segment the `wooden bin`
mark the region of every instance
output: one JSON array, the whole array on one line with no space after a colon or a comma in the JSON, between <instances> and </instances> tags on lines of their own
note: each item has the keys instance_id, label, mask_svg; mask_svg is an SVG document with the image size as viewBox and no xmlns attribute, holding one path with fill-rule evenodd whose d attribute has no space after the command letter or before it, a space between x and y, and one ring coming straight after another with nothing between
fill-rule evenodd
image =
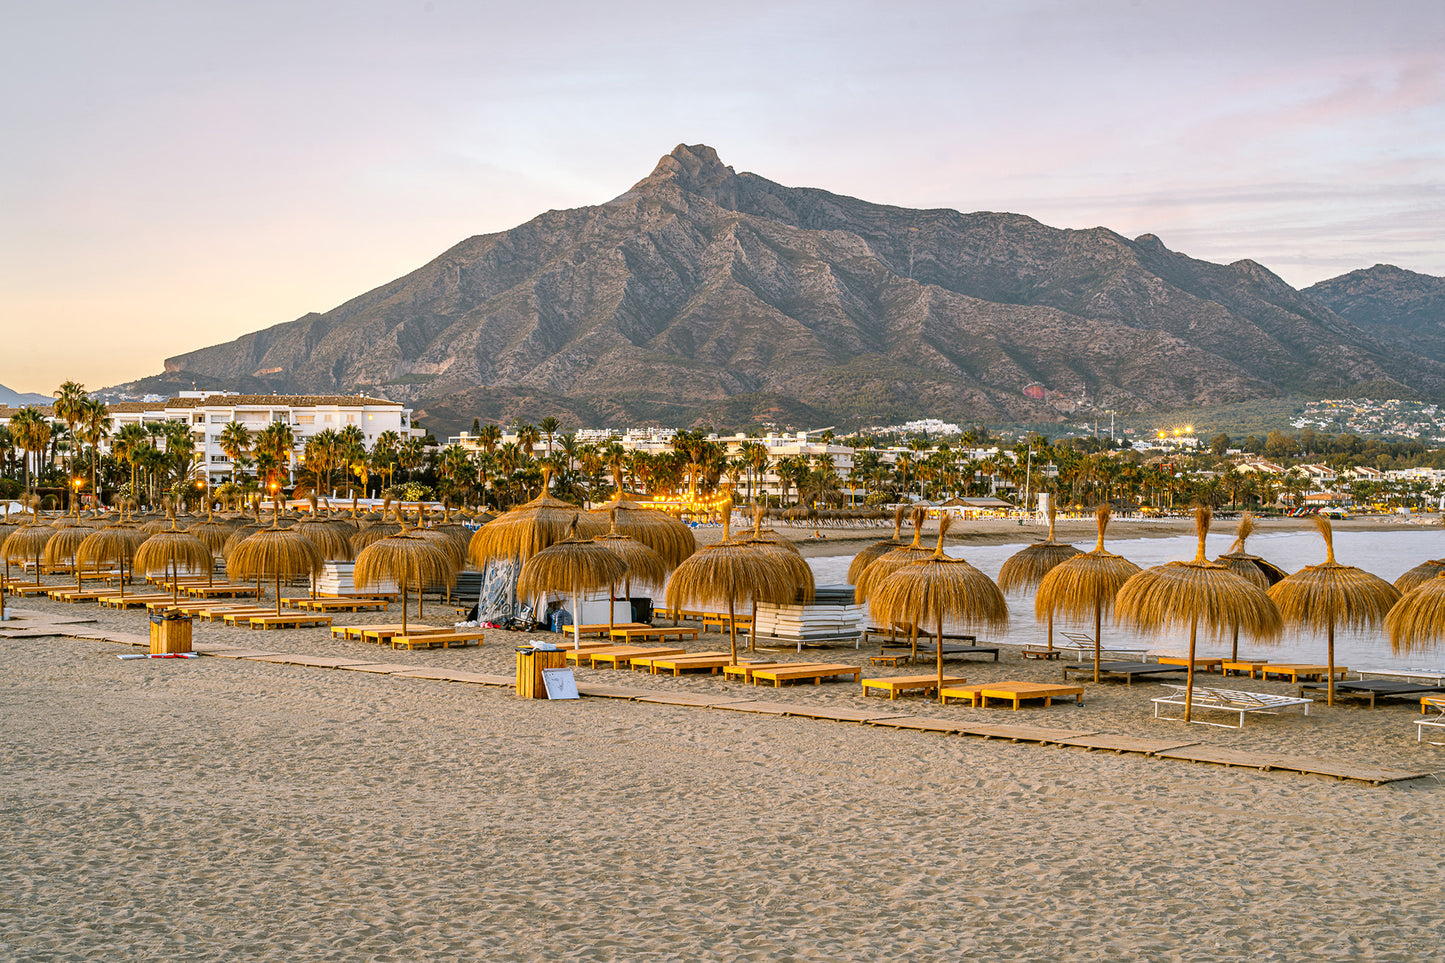
<instances>
[{"instance_id":1,"label":"wooden bin","mask_svg":"<svg viewBox=\"0 0 1445 963\"><path fill-rule=\"evenodd\" d=\"M566 668L566 651L532 651L517 651L516 676L516 685L517 695L523 698L544 699L548 698L542 675L543 669Z\"/></svg>"},{"instance_id":2,"label":"wooden bin","mask_svg":"<svg viewBox=\"0 0 1445 963\"><path fill-rule=\"evenodd\" d=\"M188 617L167 619L152 619L150 625L150 650L151 654L188 653L192 651L192 619Z\"/></svg>"}]
</instances>

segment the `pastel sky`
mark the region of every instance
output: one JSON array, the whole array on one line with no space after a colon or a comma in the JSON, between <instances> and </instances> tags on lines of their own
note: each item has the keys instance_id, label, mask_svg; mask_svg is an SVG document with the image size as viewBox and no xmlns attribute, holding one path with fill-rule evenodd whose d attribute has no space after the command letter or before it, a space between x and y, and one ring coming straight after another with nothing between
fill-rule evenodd
<instances>
[{"instance_id":1,"label":"pastel sky","mask_svg":"<svg viewBox=\"0 0 1445 963\"><path fill-rule=\"evenodd\" d=\"M1127 0L644 2L400 0L181 2L8 3L0 39L0 385L47 393L69 377L95 389L159 372L164 358L333 306L420 266L466 236L508 229L546 210L600 203L624 191L679 142L711 144L727 164L777 180L904 206L1021 212L1058 227L1106 226L1130 237L1152 231L1174 250L1213 261L1258 260L1298 287L1379 261L1445 276L1445 4L1438 0L1250 2Z\"/></svg>"}]
</instances>

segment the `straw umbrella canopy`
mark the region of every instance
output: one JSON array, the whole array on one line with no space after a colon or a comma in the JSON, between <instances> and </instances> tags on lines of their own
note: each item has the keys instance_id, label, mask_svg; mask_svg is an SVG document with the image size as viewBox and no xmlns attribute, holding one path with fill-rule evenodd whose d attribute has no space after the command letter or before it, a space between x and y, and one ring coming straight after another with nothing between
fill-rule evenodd
<instances>
[{"instance_id":1,"label":"straw umbrella canopy","mask_svg":"<svg viewBox=\"0 0 1445 963\"><path fill-rule=\"evenodd\" d=\"M1261 642L1276 639L1283 628L1279 612L1260 586L1234 573L1227 565L1205 559L1205 543L1212 515L1207 507L1196 510L1198 545L1193 561L1174 561L1136 573L1119 590L1116 600L1117 618L1147 632L1188 624L1190 633L1184 721L1191 721L1197 636L1202 623L1205 630L1219 634L1232 630L1245 630Z\"/></svg>"},{"instance_id":2,"label":"straw umbrella canopy","mask_svg":"<svg viewBox=\"0 0 1445 963\"><path fill-rule=\"evenodd\" d=\"M98 570L102 565L114 563L118 566L120 574L120 594L123 599L128 566L133 568L135 552L147 537L144 533L132 528L114 525L96 531L87 536L77 548L75 556L77 569L83 566L93 566Z\"/></svg>"},{"instance_id":3,"label":"straw umbrella canopy","mask_svg":"<svg viewBox=\"0 0 1445 963\"><path fill-rule=\"evenodd\" d=\"M1334 651L1335 631L1338 626L1360 630L1380 624L1400 598L1400 593L1393 585L1357 567L1339 564L1335 559L1330 520L1316 514L1312 519L1326 542L1327 556L1325 563L1306 567L1282 580L1268 590L1269 597L1276 603L1286 623L1300 628L1326 632L1329 676L1326 704L1332 705L1334 692Z\"/></svg>"},{"instance_id":4,"label":"straw umbrella canopy","mask_svg":"<svg viewBox=\"0 0 1445 963\"><path fill-rule=\"evenodd\" d=\"M188 531L202 541L214 555L221 553L235 526L222 521L216 520L212 512L208 512L207 518L189 525Z\"/></svg>"},{"instance_id":5,"label":"straw umbrella canopy","mask_svg":"<svg viewBox=\"0 0 1445 963\"><path fill-rule=\"evenodd\" d=\"M855 585L865 569L874 561L893 549L907 546L910 543L902 539L900 534L905 511L904 506L900 505L894 511L894 532L892 538L878 541L858 552L851 561L847 576L847 583Z\"/></svg>"},{"instance_id":6,"label":"straw umbrella canopy","mask_svg":"<svg viewBox=\"0 0 1445 963\"><path fill-rule=\"evenodd\" d=\"M281 580L302 577L313 577L319 573L324 563L324 556L312 540L296 528L283 528L274 522L272 527L250 535L238 544L227 560L228 570L242 578L273 578L275 584L276 614L281 614Z\"/></svg>"},{"instance_id":7,"label":"straw umbrella canopy","mask_svg":"<svg viewBox=\"0 0 1445 963\"><path fill-rule=\"evenodd\" d=\"M1047 538L1024 548L1006 560L1000 570L997 585L1004 593L1021 592L1036 588L1045 576L1056 566L1082 552L1071 544L1055 541L1055 529L1057 509L1051 501L1048 513L1049 528ZM1053 650L1053 611L1049 610L1047 618L1047 644L1049 651Z\"/></svg>"},{"instance_id":8,"label":"straw umbrella canopy","mask_svg":"<svg viewBox=\"0 0 1445 963\"><path fill-rule=\"evenodd\" d=\"M1240 518L1235 541L1231 547L1231 551L1214 559L1235 573L1265 590L1285 578L1289 573L1270 562L1246 551L1246 540L1253 532L1255 519L1251 513L1246 512ZM1238 627L1236 626L1232 639L1232 658L1238 660Z\"/></svg>"},{"instance_id":9,"label":"straw umbrella canopy","mask_svg":"<svg viewBox=\"0 0 1445 963\"><path fill-rule=\"evenodd\" d=\"M668 608L679 609L686 603L721 606L725 604L729 615L729 628L732 664L737 664L737 651L735 613L738 603L756 600L785 604L793 600L796 588L785 584L776 562L757 547L732 543L729 534L731 512L723 515L723 541L702 547L673 571L666 588L665 600Z\"/></svg>"},{"instance_id":10,"label":"straw umbrella canopy","mask_svg":"<svg viewBox=\"0 0 1445 963\"><path fill-rule=\"evenodd\" d=\"M581 512L577 506L551 496L547 490L550 479L550 470L543 469L544 483L542 493L530 501L513 509L479 529L470 540L468 554L470 561L480 568L493 560L516 559L524 563L542 550L569 537L572 522L576 519L578 538L589 539L604 532L607 526L595 517Z\"/></svg>"},{"instance_id":11,"label":"straw umbrella canopy","mask_svg":"<svg viewBox=\"0 0 1445 963\"><path fill-rule=\"evenodd\" d=\"M1385 621L1385 629L1395 652L1405 654L1432 648L1445 639L1445 577L1438 576L1421 583L1403 595L1400 601L1392 607Z\"/></svg>"},{"instance_id":12,"label":"straw umbrella canopy","mask_svg":"<svg viewBox=\"0 0 1445 963\"><path fill-rule=\"evenodd\" d=\"M30 523L19 527L5 540L3 547L7 568L10 563L22 563L33 560L35 564L35 581L38 586L41 582L41 561L46 544L56 534L56 530L47 525L36 524L33 515Z\"/></svg>"},{"instance_id":13,"label":"straw umbrella canopy","mask_svg":"<svg viewBox=\"0 0 1445 963\"><path fill-rule=\"evenodd\" d=\"M875 616L890 623L905 622L914 626L913 637L916 657L917 626L930 619L935 623L936 681L941 702L943 673L943 623L945 619L960 623L967 628L1005 629L1008 621L1007 603L998 586L983 573L965 560L946 556L943 551L944 540L952 519L946 515L940 519L938 542L929 558L908 563L895 570L874 592L871 603Z\"/></svg>"},{"instance_id":14,"label":"straw umbrella canopy","mask_svg":"<svg viewBox=\"0 0 1445 963\"><path fill-rule=\"evenodd\" d=\"M1436 559L1423 562L1407 571L1397 578L1394 585L1403 595L1445 573L1445 559Z\"/></svg>"},{"instance_id":15,"label":"straw umbrella canopy","mask_svg":"<svg viewBox=\"0 0 1445 963\"><path fill-rule=\"evenodd\" d=\"M785 583L779 586L780 594L786 591L787 584L796 588L788 601L812 602L815 595L815 579L811 568L791 542L779 537L774 533L764 533L760 527L766 510L761 506L757 506L754 511L754 526L751 534L734 540L735 544L756 548L773 561L779 568ZM756 626L758 598L753 598L751 607L752 625ZM755 651L756 632L750 627L749 634L749 652Z\"/></svg>"},{"instance_id":16,"label":"straw umbrella canopy","mask_svg":"<svg viewBox=\"0 0 1445 963\"><path fill-rule=\"evenodd\" d=\"M1113 610L1116 593L1128 579L1140 571L1139 566L1104 548L1104 539L1111 513L1109 505L1102 505L1096 511L1098 537L1094 550L1076 555L1057 565L1041 579L1035 598L1035 616L1042 618L1061 611L1067 618L1082 621L1092 616L1094 624L1095 660L1094 682L1099 682L1099 664L1101 652L1101 629L1103 616Z\"/></svg>"},{"instance_id":17,"label":"straw umbrella canopy","mask_svg":"<svg viewBox=\"0 0 1445 963\"><path fill-rule=\"evenodd\" d=\"M615 512L617 516L615 526L621 534L638 539L662 556L670 569L674 569L698 550L696 540L691 528L674 515L647 507L624 497L621 472L618 468L614 473L615 490L613 498L608 502L592 510L591 514L598 519L610 519Z\"/></svg>"},{"instance_id":18,"label":"straw umbrella canopy","mask_svg":"<svg viewBox=\"0 0 1445 963\"><path fill-rule=\"evenodd\" d=\"M353 575L356 585L368 591L377 591L388 583L400 586L403 634L407 632L408 591L414 586L419 597L426 587L440 584L449 585L455 581L456 569L451 559L436 541L422 536L414 530L404 528L396 533L379 539L366 546L357 555Z\"/></svg>"},{"instance_id":19,"label":"straw umbrella canopy","mask_svg":"<svg viewBox=\"0 0 1445 963\"><path fill-rule=\"evenodd\" d=\"M75 563L75 552L79 545L91 533L91 529L73 525L63 528L59 528L47 542L44 551L44 561L52 570L56 567L67 563L71 564L76 574L77 591L81 588L82 583L80 566Z\"/></svg>"},{"instance_id":20,"label":"straw umbrella canopy","mask_svg":"<svg viewBox=\"0 0 1445 963\"><path fill-rule=\"evenodd\" d=\"M627 574L627 566L620 556L592 539L578 537L579 526L574 521L568 537L533 554L523 563L518 582L518 594L523 597L535 599L548 592L565 592L571 595L573 604L574 647L580 649L580 597L582 593L611 586Z\"/></svg>"},{"instance_id":21,"label":"straw umbrella canopy","mask_svg":"<svg viewBox=\"0 0 1445 963\"><path fill-rule=\"evenodd\" d=\"M625 594L630 598L633 581L656 587L663 586L671 569L661 555L639 540L618 532L616 522L616 512L612 513L610 531L592 540L617 556L626 564L625 578L626 582ZM609 587L608 621L610 630L614 623L611 595L616 586L613 582Z\"/></svg>"},{"instance_id":22,"label":"straw umbrella canopy","mask_svg":"<svg viewBox=\"0 0 1445 963\"><path fill-rule=\"evenodd\" d=\"M5 591L5 584L8 579L9 560L4 557L4 545L10 534L19 529L19 525L6 521L0 520L0 559L3 559L3 566L0 566L0 608L3 608L3 599Z\"/></svg>"},{"instance_id":23,"label":"straw umbrella canopy","mask_svg":"<svg viewBox=\"0 0 1445 963\"><path fill-rule=\"evenodd\" d=\"M897 569L908 562L921 560L933 556L933 551L921 545L921 529L926 516L926 509L918 507L911 511L911 521L914 527L914 535L909 545L886 552L874 560L861 572L855 585L855 601L860 604L868 601L876 587Z\"/></svg>"},{"instance_id":24,"label":"straw umbrella canopy","mask_svg":"<svg viewBox=\"0 0 1445 963\"><path fill-rule=\"evenodd\" d=\"M132 565L147 575L170 572L173 591L173 601L178 601L178 575L182 569L210 574L213 568L213 559L210 551L200 539L186 531L181 530L173 523L171 530L150 535L136 550Z\"/></svg>"}]
</instances>

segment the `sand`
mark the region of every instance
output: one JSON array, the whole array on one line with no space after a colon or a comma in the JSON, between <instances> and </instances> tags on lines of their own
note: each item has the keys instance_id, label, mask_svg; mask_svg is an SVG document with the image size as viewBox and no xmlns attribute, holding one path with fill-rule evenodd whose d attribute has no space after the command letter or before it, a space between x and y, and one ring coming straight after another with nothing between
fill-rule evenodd
<instances>
[{"instance_id":1,"label":"sand","mask_svg":"<svg viewBox=\"0 0 1445 963\"><path fill-rule=\"evenodd\" d=\"M947 953L1010 959L1445 959L1438 881L1445 783L1429 778L1377 787L1349 781L809 720L591 698L575 702L518 701L507 689L217 658L120 662L116 644L60 638L0 640L0 960L345 960L775 960L936 959ZM1224 748L1309 753L1424 771L1445 771L1445 747L1417 746L1410 706L1338 707L1253 719L1240 732L1151 719L1149 685L1089 684L1086 705L1008 711L864 698L851 682L760 690L708 676L663 677L583 668L579 681L971 719L1189 739ZM331 640L323 630L257 632L196 623L197 641L510 674L514 636L495 631L482 648L407 652ZM145 615L18 599L15 607L47 617L84 617L113 632L144 633ZM972 680L1058 678L1058 664L1026 662L1008 647L1001 662L949 662ZM870 650L835 649L802 657L861 661ZM1259 691L1289 692L1284 683L1251 683ZM712 633L694 647L721 647Z\"/></svg>"}]
</instances>

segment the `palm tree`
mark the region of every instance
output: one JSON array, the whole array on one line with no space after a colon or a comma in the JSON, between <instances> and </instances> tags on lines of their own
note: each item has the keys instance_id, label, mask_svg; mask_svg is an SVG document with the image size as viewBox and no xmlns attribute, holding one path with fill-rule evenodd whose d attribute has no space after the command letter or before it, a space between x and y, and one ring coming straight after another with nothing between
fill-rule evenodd
<instances>
[{"instance_id":1,"label":"palm tree","mask_svg":"<svg viewBox=\"0 0 1445 963\"><path fill-rule=\"evenodd\" d=\"M11 418L10 426L15 442L26 454L24 461L25 487L33 493L33 487L30 466L30 455L36 455L36 475L40 470L40 457L47 449L50 442L50 424L39 410L33 406L24 406Z\"/></svg>"},{"instance_id":2,"label":"palm tree","mask_svg":"<svg viewBox=\"0 0 1445 963\"><path fill-rule=\"evenodd\" d=\"M533 425L525 423L520 423L516 430L517 443L529 460L535 453L535 447L540 437L538 429Z\"/></svg>"},{"instance_id":3,"label":"palm tree","mask_svg":"<svg viewBox=\"0 0 1445 963\"><path fill-rule=\"evenodd\" d=\"M398 465L409 474L423 463L425 451L425 446L422 439L414 437L409 437L401 444L398 451Z\"/></svg>"},{"instance_id":4,"label":"palm tree","mask_svg":"<svg viewBox=\"0 0 1445 963\"><path fill-rule=\"evenodd\" d=\"M136 471L138 463L137 454L142 446L147 444L148 434L142 425L135 423L129 423L122 426L112 444L112 452L130 466L130 477L131 496L135 497L137 482Z\"/></svg>"},{"instance_id":5,"label":"palm tree","mask_svg":"<svg viewBox=\"0 0 1445 963\"><path fill-rule=\"evenodd\" d=\"M493 423L482 426L478 433L478 442L483 451L490 453L494 452L500 443L502 436L501 426Z\"/></svg>"},{"instance_id":6,"label":"palm tree","mask_svg":"<svg viewBox=\"0 0 1445 963\"><path fill-rule=\"evenodd\" d=\"M291 427L283 422L271 422L256 434L254 444L259 468L263 452L268 458L269 476L267 480L267 488L273 491L279 489L281 482L279 476L288 475L295 445L295 436Z\"/></svg>"},{"instance_id":7,"label":"palm tree","mask_svg":"<svg viewBox=\"0 0 1445 963\"><path fill-rule=\"evenodd\" d=\"M99 445L109 434L110 429L109 412L107 405L98 399L88 399L82 404L79 422L79 438L90 446L91 452L90 462L92 494L98 506L100 494L97 481L97 468L99 461Z\"/></svg>"},{"instance_id":8,"label":"palm tree","mask_svg":"<svg viewBox=\"0 0 1445 963\"><path fill-rule=\"evenodd\" d=\"M365 436L361 428L352 423L342 428L337 435L336 465L342 469L348 480L347 486L349 494L352 488L350 478L354 475L359 476L366 466L366 451Z\"/></svg>"},{"instance_id":9,"label":"palm tree","mask_svg":"<svg viewBox=\"0 0 1445 963\"><path fill-rule=\"evenodd\" d=\"M539 425L541 432L545 435L546 441L546 452L548 457L552 456L553 446L553 438L559 426L559 422L555 417L547 416L540 420Z\"/></svg>"},{"instance_id":10,"label":"palm tree","mask_svg":"<svg viewBox=\"0 0 1445 963\"><path fill-rule=\"evenodd\" d=\"M11 464L16 446L15 438L8 425L0 425L0 471L7 475L11 473Z\"/></svg>"},{"instance_id":11,"label":"palm tree","mask_svg":"<svg viewBox=\"0 0 1445 963\"><path fill-rule=\"evenodd\" d=\"M54 413L65 425L68 432L73 436L77 425L81 420L83 412L82 406L88 399L83 385L73 381L65 381L55 393L56 400L53 406ZM68 473L73 476L75 468L73 449Z\"/></svg>"},{"instance_id":12,"label":"palm tree","mask_svg":"<svg viewBox=\"0 0 1445 963\"><path fill-rule=\"evenodd\" d=\"M232 464L231 480L233 484L237 482L237 468L250 449L252 442L252 434L246 426L235 421L231 421L223 427L218 437L220 446Z\"/></svg>"}]
</instances>

